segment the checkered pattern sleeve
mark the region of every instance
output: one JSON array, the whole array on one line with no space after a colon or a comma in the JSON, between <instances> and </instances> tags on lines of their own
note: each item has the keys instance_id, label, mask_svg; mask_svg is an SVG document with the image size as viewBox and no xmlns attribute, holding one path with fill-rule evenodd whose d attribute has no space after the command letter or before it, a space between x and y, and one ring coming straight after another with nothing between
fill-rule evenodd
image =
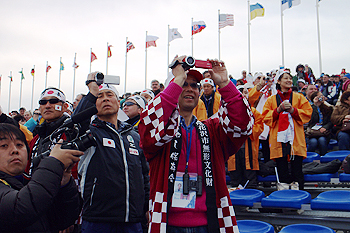
<instances>
[{"instance_id":1,"label":"checkered pattern sleeve","mask_svg":"<svg viewBox=\"0 0 350 233\"><path fill-rule=\"evenodd\" d=\"M166 143L170 142L177 131L179 126L179 112L177 104L179 94L181 94L182 88L176 84L171 83L168 88L158 95L148 105L141 115L141 120L139 126L139 131L141 139L141 144L144 150L149 153L155 152Z\"/></svg>"},{"instance_id":2,"label":"checkered pattern sleeve","mask_svg":"<svg viewBox=\"0 0 350 233\"><path fill-rule=\"evenodd\" d=\"M219 90L221 95L222 95L221 106L218 112L218 116L221 124L224 131L229 137L238 138L244 136L248 136L252 133L252 129L254 124L254 117L248 102L236 88L231 82L225 87Z\"/></svg>"}]
</instances>

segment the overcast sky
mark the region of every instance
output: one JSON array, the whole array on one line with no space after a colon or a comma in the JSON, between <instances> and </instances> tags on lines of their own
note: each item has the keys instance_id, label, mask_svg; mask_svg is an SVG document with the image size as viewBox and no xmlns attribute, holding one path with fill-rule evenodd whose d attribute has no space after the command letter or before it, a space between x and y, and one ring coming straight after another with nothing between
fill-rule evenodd
<instances>
[{"instance_id":1,"label":"overcast sky","mask_svg":"<svg viewBox=\"0 0 350 233\"><path fill-rule=\"evenodd\" d=\"M65 67L61 74L61 88L66 94L68 100L73 101L73 66L74 54L77 53L76 87L75 94L88 92L85 82L89 69L90 47L98 59L92 62L92 71L100 71L106 74L106 65L107 41L112 47L112 55L108 63L108 74L121 76L121 83L117 88L121 95L124 90L126 36L136 47L128 53L127 68L127 92L143 91L145 83L145 42L146 30L151 35L158 36L157 47L149 47L147 54L147 87L150 87L150 80L156 79L163 83L167 76L167 27L177 28L184 38L170 42L170 60L177 54L191 54L191 17L195 21L204 21L207 26L202 32L194 35L194 57L198 59L218 58L218 9L223 14L234 14L235 26L221 29L221 59L226 63L229 73L238 79L243 68L248 70L248 2L244 0L180 0L174 1L156 0L150 1L132 0L128 1L112 0L66 0L58 1L36 0L16 0L8 1L2 0L0 4L1 25L0 54L1 96L0 103L4 112L8 111L9 91L9 76L11 70L13 78L10 110L19 110L20 76L19 72L23 67L25 79L23 81L22 106L31 109L32 79L30 72L35 64L34 108L38 106L38 99L45 85L45 69L47 60L52 69L48 73L48 86L58 87L59 67L60 56ZM308 64L319 77L316 6L316 0L301 0L301 4L285 11L283 19L284 37L285 66L290 67L293 72L299 63ZM319 9L323 73L338 74L343 67L350 71L349 62L350 0L321 0ZM261 0L257 2L265 8L265 16L256 18L251 21L251 72L261 71L265 73L280 66L282 61L280 0ZM250 1L251 5L258 1Z\"/></svg>"}]
</instances>

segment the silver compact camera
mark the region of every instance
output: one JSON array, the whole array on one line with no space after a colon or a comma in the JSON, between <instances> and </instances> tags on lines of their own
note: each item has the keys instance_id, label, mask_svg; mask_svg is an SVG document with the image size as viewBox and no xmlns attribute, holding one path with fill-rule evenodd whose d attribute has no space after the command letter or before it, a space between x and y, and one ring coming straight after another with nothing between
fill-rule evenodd
<instances>
[{"instance_id":1,"label":"silver compact camera","mask_svg":"<svg viewBox=\"0 0 350 233\"><path fill-rule=\"evenodd\" d=\"M119 85L120 83L120 78L119 76L109 75L105 75L102 73L96 73L96 77L95 75L97 85L101 85L103 83L111 84L115 85Z\"/></svg>"}]
</instances>

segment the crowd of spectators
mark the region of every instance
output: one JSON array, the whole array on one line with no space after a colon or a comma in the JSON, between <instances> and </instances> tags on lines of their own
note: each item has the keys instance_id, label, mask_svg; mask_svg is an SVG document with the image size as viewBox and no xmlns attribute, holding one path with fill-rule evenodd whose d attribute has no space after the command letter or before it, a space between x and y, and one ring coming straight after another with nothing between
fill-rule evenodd
<instances>
[{"instance_id":1,"label":"crowd of spectators","mask_svg":"<svg viewBox=\"0 0 350 233\"><path fill-rule=\"evenodd\" d=\"M302 162L308 152L316 151L322 156L328 152L328 144L331 139L337 139L340 150L350 150L350 132L342 129L343 124L350 121L350 74L343 69L341 74L323 74L317 79L309 65L298 64L293 75L289 69L272 70L266 73L257 72L253 75L244 70L239 80L229 79L224 63L212 61L214 69L201 73L192 69L187 72L179 65L173 69L173 76L165 87L157 80L151 80L150 89L124 94L120 97L118 91L109 84L97 85L93 73L89 74L86 84L90 91L86 94L78 94L72 104L66 100L65 94L57 88L46 88L40 95L39 108L32 111L21 108L8 114L0 114L0 140L6 139L12 147L10 154L28 155L26 161L21 161L21 169L10 174L0 162L0 185L0 192L6 191L17 192L27 198L37 195L23 189L35 187L34 182L42 182L36 174L42 173L43 165L47 166L58 174L54 187L46 187L50 181L44 180L43 187L57 193L54 197L58 201L43 203L45 207L36 214L44 217L28 221L25 225L12 227L13 231L26 229L65 230L69 232L92 232L96 231L147 232L148 226L151 232L157 232L167 223L168 232L178 232L183 225L200 230L223 228L217 215L204 214L211 208L223 208L223 203L228 197L220 182L224 179L219 171L223 170L226 162L232 186L257 187L257 174L260 162L276 161L280 184L277 189L304 189ZM72 115L78 114L91 106L96 106L97 112L94 118L80 122L84 132L90 130L97 144L86 150L80 162L71 156L81 154L57 148L62 140L69 141L74 138L68 131L60 132L57 141L47 139ZM64 195L74 201L79 189L73 186L74 182L80 187L83 203L70 206L71 214L62 222L50 220L50 211L60 202L63 208L66 204L61 202L60 195ZM190 186L190 191L184 196L185 177L188 173L194 184L204 186L199 189ZM26 211L36 208L38 204L32 200ZM21 185L13 187L16 183L11 176L20 177ZM57 160L44 158L40 155L52 151L50 155ZM234 215L227 215L233 222L232 228L236 228ZM83 210L78 221L77 208L82 206ZM105 193L110 188L121 192ZM26 145L23 151L16 144ZM192 207L192 200L201 206ZM205 199L209 197L213 198L213 204ZM210 145L215 147L204 154ZM174 184L178 190L167 187ZM22 142L15 144L11 141L18 140ZM62 215L69 207L60 211ZM11 229L5 224L3 229ZM211 171L217 179L213 180ZM14 203L17 199L8 199ZM216 189L212 189L213 181ZM180 146L187 145L185 149Z\"/></svg>"}]
</instances>

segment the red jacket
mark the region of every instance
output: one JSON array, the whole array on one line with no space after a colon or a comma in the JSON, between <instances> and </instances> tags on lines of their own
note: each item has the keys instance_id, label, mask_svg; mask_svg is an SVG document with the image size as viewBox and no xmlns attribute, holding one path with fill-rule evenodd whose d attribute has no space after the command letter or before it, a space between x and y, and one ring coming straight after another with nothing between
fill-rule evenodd
<instances>
[{"instance_id":1,"label":"red jacket","mask_svg":"<svg viewBox=\"0 0 350 233\"><path fill-rule=\"evenodd\" d=\"M166 232L167 205L172 203L167 203L168 181L171 142L176 133L179 129L179 111L177 103L182 90L180 86L174 83L172 83L150 103L141 115L141 120L139 126L140 142L150 166L150 212L151 216L150 223L150 232ZM211 145L211 159L216 198L216 219L207 219L209 229L214 229L210 226L217 226L213 232L220 232L220 229L230 232L238 231L236 220L225 181L225 163L230 155L236 153L252 131L252 127L254 123L251 111L247 102L231 82L227 86L219 90L222 97L221 107L218 112L218 118L210 119L203 122L208 128ZM197 154L191 155L201 158L201 151L197 149ZM186 156L183 149L179 157ZM200 135L198 135L197 140L200 140ZM229 221L224 217L229 217ZM186 147L183 143L182 147ZM203 183L206 182L203 178Z\"/></svg>"}]
</instances>

